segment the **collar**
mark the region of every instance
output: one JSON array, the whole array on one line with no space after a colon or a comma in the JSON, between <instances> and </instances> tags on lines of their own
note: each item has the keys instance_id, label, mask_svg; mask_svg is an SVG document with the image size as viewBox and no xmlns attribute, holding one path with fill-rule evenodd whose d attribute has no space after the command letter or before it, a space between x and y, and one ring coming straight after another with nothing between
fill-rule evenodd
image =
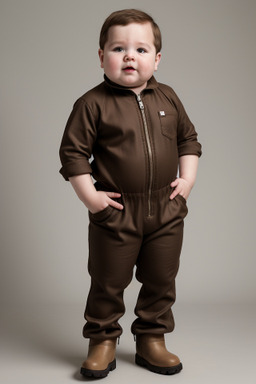
<instances>
[{"instance_id":1,"label":"collar","mask_svg":"<svg viewBox=\"0 0 256 384\"><path fill-rule=\"evenodd\" d=\"M132 90L126 87L125 87L113 82L104 74L104 76L105 84L110 87L121 91L125 91L129 93L134 93ZM153 76L148 80L146 88L144 88L142 92L146 91L144 90L149 90L157 88L159 85L154 76Z\"/></svg>"}]
</instances>

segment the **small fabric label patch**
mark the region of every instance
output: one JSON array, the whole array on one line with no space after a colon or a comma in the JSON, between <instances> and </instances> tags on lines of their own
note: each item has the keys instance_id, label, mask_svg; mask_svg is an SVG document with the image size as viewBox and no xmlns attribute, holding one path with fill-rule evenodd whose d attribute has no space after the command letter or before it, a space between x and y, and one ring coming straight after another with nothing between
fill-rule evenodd
<instances>
[{"instance_id":1,"label":"small fabric label patch","mask_svg":"<svg viewBox=\"0 0 256 384\"><path fill-rule=\"evenodd\" d=\"M159 112L160 116L165 116L165 111L161 111Z\"/></svg>"}]
</instances>

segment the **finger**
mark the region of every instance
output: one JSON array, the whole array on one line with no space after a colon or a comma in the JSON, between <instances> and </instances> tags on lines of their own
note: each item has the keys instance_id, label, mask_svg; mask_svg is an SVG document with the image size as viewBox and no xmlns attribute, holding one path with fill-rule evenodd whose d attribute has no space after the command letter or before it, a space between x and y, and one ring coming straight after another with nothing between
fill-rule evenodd
<instances>
[{"instance_id":1,"label":"finger","mask_svg":"<svg viewBox=\"0 0 256 384\"><path fill-rule=\"evenodd\" d=\"M109 197L108 202L109 205L117 209L122 210L124 208L122 204L119 203L114 200L110 199L113 198L118 198L122 195L120 193L114 192L106 192L107 196Z\"/></svg>"},{"instance_id":2,"label":"finger","mask_svg":"<svg viewBox=\"0 0 256 384\"><path fill-rule=\"evenodd\" d=\"M178 178L170 184L172 188L173 187L176 187L179 183L179 179Z\"/></svg>"},{"instance_id":3,"label":"finger","mask_svg":"<svg viewBox=\"0 0 256 384\"><path fill-rule=\"evenodd\" d=\"M171 200L175 198L180 192L177 188L172 192L172 195L171 193L170 198Z\"/></svg>"},{"instance_id":4,"label":"finger","mask_svg":"<svg viewBox=\"0 0 256 384\"><path fill-rule=\"evenodd\" d=\"M172 193L170 196L170 200L173 200L177 195L177 193Z\"/></svg>"},{"instance_id":5,"label":"finger","mask_svg":"<svg viewBox=\"0 0 256 384\"><path fill-rule=\"evenodd\" d=\"M121 196L121 194L116 192L105 192L108 197L113 198L117 198Z\"/></svg>"},{"instance_id":6,"label":"finger","mask_svg":"<svg viewBox=\"0 0 256 384\"><path fill-rule=\"evenodd\" d=\"M122 210L124 208L123 205L111 199L109 199L108 204L113 207L119 210Z\"/></svg>"}]
</instances>

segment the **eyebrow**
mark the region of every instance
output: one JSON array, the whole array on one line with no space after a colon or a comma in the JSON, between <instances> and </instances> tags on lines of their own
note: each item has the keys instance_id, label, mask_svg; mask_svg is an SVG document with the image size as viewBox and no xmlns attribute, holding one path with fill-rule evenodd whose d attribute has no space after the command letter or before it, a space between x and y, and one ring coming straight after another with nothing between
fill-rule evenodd
<instances>
[{"instance_id":1,"label":"eyebrow","mask_svg":"<svg viewBox=\"0 0 256 384\"><path fill-rule=\"evenodd\" d=\"M110 44L110 47L118 45L122 46L125 45L125 42L121 41L114 41L114 42ZM148 48L150 48L150 45L144 42L137 42L136 45L140 46L144 46Z\"/></svg>"},{"instance_id":2,"label":"eyebrow","mask_svg":"<svg viewBox=\"0 0 256 384\"><path fill-rule=\"evenodd\" d=\"M115 45L123 45L124 43L120 41L114 41L114 42L110 44L110 48L111 47Z\"/></svg>"}]
</instances>

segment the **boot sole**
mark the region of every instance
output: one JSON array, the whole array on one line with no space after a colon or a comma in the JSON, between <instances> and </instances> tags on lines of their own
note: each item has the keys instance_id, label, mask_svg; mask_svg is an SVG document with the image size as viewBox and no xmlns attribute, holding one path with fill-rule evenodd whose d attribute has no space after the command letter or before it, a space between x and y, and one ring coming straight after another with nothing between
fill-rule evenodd
<instances>
[{"instance_id":1,"label":"boot sole","mask_svg":"<svg viewBox=\"0 0 256 384\"><path fill-rule=\"evenodd\" d=\"M135 361L137 365L144 367L151 371L155 373L166 375L172 375L180 372L182 369L183 367L181 362L179 365L178 365L171 367L162 367L156 366L151 364L143 358L137 354L135 356Z\"/></svg>"},{"instance_id":2,"label":"boot sole","mask_svg":"<svg viewBox=\"0 0 256 384\"><path fill-rule=\"evenodd\" d=\"M116 360L113 360L108 366L105 370L93 370L85 368L82 367L80 371L81 375L85 377L103 378L107 376L109 372L114 370L115 368L116 370Z\"/></svg>"}]
</instances>

